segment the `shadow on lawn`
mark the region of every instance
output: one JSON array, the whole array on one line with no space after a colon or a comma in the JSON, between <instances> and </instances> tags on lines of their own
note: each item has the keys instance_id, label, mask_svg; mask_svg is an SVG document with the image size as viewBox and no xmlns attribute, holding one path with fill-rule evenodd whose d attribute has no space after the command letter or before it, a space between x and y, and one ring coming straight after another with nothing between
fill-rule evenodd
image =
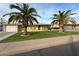
<instances>
[{"instance_id":1,"label":"shadow on lawn","mask_svg":"<svg viewBox=\"0 0 79 59\"><path fill-rule=\"evenodd\" d=\"M79 42L73 43L73 39L72 36L69 40L69 44L59 46L44 48L46 49L41 49L28 52L17 54L13 56L78 56L79 54Z\"/></svg>"}]
</instances>

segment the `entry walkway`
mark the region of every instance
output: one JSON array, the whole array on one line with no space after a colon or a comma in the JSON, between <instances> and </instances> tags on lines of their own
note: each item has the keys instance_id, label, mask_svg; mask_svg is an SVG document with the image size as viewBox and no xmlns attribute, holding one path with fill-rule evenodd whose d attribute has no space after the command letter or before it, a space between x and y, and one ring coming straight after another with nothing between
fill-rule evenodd
<instances>
[{"instance_id":1,"label":"entry walkway","mask_svg":"<svg viewBox=\"0 0 79 59\"><path fill-rule=\"evenodd\" d=\"M57 56L56 55L60 56L61 54L61 56L66 55L64 56L75 55L79 55L79 42L78 44L79 40L79 35L74 35L70 36L65 36L61 37L47 38L34 40L22 41L17 42L3 43L0 44L0 55L30 55L28 56L35 55L33 56L39 55L37 56L41 55L42 56L46 55L55 56L53 55Z\"/></svg>"}]
</instances>

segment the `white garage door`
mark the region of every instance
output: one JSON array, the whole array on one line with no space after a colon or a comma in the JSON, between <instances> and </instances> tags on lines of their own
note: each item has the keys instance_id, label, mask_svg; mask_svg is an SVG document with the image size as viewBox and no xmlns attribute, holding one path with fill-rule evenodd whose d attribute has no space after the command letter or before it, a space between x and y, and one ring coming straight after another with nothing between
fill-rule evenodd
<instances>
[{"instance_id":1,"label":"white garage door","mask_svg":"<svg viewBox=\"0 0 79 59\"><path fill-rule=\"evenodd\" d=\"M17 26L6 26L6 32L17 32Z\"/></svg>"}]
</instances>

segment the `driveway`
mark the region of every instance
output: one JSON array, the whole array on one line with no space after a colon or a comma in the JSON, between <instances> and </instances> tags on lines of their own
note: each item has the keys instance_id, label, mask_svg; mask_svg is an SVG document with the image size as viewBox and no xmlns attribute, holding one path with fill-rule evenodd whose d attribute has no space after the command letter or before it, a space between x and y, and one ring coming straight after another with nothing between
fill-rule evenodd
<instances>
[{"instance_id":1,"label":"driveway","mask_svg":"<svg viewBox=\"0 0 79 59\"><path fill-rule=\"evenodd\" d=\"M2 40L16 33L10 32L0 32L0 40Z\"/></svg>"}]
</instances>

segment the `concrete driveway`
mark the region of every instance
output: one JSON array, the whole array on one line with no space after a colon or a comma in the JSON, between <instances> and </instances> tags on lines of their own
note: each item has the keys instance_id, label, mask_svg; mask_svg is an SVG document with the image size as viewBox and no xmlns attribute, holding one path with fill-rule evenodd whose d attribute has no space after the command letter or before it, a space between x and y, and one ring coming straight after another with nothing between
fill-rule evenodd
<instances>
[{"instance_id":1,"label":"concrete driveway","mask_svg":"<svg viewBox=\"0 0 79 59\"><path fill-rule=\"evenodd\" d=\"M13 32L0 32L0 40L2 40L12 35L17 34Z\"/></svg>"},{"instance_id":2,"label":"concrete driveway","mask_svg":"<svg viewBox=\"0 0 79 59\"><path fill-rule=\"evenodd\" d=\"M71 36L66 36L60 37L48 38L33 40L21 41L17 42L3 43L0 44L0 55L5 56L3 55L8 55L23 56L73 56L77 55L75 56L79 55L79 35L73 35Z\"/></svg>"}]
</instances>

